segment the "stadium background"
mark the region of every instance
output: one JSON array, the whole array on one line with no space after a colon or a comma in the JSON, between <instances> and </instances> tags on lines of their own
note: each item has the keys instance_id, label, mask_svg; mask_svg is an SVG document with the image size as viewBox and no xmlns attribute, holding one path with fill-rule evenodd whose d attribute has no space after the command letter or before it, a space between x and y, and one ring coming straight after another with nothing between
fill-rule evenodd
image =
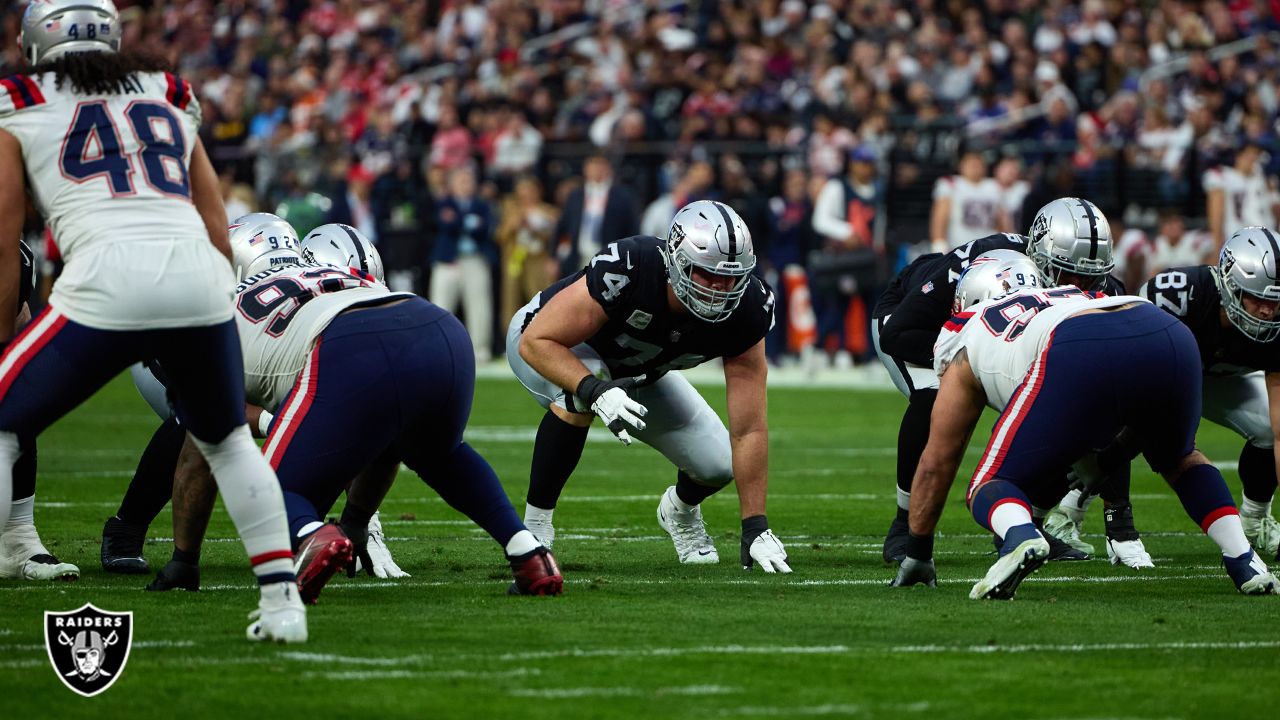
<instances>
[{"instance_id":1,"label":"stadium background","mask_svg":"<svg viewBox=\"0 0 1280 720\"><path fill-rule=\"evenodd\" d=\"M799 353L808 369L873 362L865 313L891 274L935 238L929 220L939 179L956 173L961 151L980 151L1005 231L1025 232L1036 209L1053 197L1076 194L1094 201L1110 217L1123 260L1152 237L1206 229L1205 172L1231 161L1245 142L1275 148L1278 94L1277 8L1265 1L986 0L982 2L786 1L456 0L274 0L123 2L126 47L162 52L195 88L204 108L203 140L222 176L230 217L255 209L284 214L302 233L328 220L353 223L379 244L394 287L414 289L466 315L470 330L491 340L478 351L482 362L500 351L506 318L554 276L575 270L593 246L639 232L662 235L675 207L695 198L717 198L739 210L754 233L763 273L784 295L778 325L769 340L770 359L786 366ZM859 189L839 211L845 230L823 232L813 206L824 184L847 175ZM22 2L3 13L3 36L16 37ZM605 201L582 187L612 176ZM815 315L793 293L804 278ZM1280 152L1262 158L1268 178L1280 164ZM468 168L479 181L474 201L465 187ZM1152 267L1128 271L1130 284L1143 280ZM20 60L10 44L3 60Z\"/></svg>"}]
</instances>

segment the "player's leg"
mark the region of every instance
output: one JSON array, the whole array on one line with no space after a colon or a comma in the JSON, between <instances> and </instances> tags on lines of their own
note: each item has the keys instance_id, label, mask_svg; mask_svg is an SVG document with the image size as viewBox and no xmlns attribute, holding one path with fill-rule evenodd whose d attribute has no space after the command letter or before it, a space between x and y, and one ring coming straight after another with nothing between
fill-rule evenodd
<instances>
[{"instance_id":1,"label":"player's leg","mask_svg":"<svg viewBox=\"0 0 1280 720\"><path fill-rule=\"evenodd\" d=\"M554 511L564 487L580 460L594 416L588 409L578 409L573 396L541 376L519 355L520 336L538 302L537 297L514 315L508 328L506 352L509 364L524 387L546 411L537 430L531 463L524 521L529 530L547 547L552 547L555 538ZM585 344L574 348L575 355L597 376L607 376L608 372L599 356Z\"/></svg>"},{"instance_id":2,"label":"player's leg","mask_svg":"<svg viewBox=\"0 0 1280 720\"><path fill-rule=\"evenodd\" d=\"M117 512L105 521L100 555L102 568L108 572L127 574L146 574L151 572L142 552L147 531L151 523L172 497L174 473L187 433L174 416L163 422L154 432L142 454Z\"/></svg>"},{"instance_id":3,"label":"player's leg","mask_svg":"<svg viewBox=\"0 0 1280 720\"><path fill-rule=\"evenodd\" d=\"M1242 488L1240 516L1246 535L1254 547L1267 558L1280 557L1280 525L1272 515L1272 503L1277 483L1274 449L1274 436L1270 425L1269 408L1263 374L1256 373L1245 376L1204 377L1203 408L1204 418L1236 431L1245 441L1239 457L1238 470Z\"/></svg>"},{"instance_id":4,"label":"player's leg","mask_svg":"<svg viewBox=\"0 0 1280 720\"><path fill-rule=\"evenodd\" d=\"M298 596L282 495L276 478L252 437L245 420L242 358L234 321L206 327L154 331L154 355L167 371L179 419L208 463L228 511L243 542L263 594L247 634L252 639L303 643L307 635L305 611Z\"/></svg>"},{"instance_id":5,"label":"player's leg","mask_svg":"<svg viewBox=\"0 0 1280 720\"><path fill-rule=\"evenodd\" d=\"M908 405L901 420L897 439L896 490L896 511L884 541L883 558L887 564L898 565L906 555L906 546L909 533L907 522L912 481L921 456L928 439L930 418L938 389L938 377L933 369L909 364L885 353L880 346L880 330L888 317L872 322L872 339L877 354L897 388L908 398Z\"/></svg>"},{"instance_id":6,"label":"player's leg","mask_svg":"<svg viewBox=\"0 0 1280 720\"><path fill-rule=\"evenodd\" d=\"M515 594L559 594L564 580L549 549L520 521L491 465L462 439L469 417L474 394L475 364L469 336L453 316L446 316L419 331L414 341L417 352L405 353L422 361L404 380L418 391L402 394L402 414L413 418L413 408L430 408L425 414L419 409L417 422L405 429L396 445L406 465L412 469L450 505L484 529L503 549L516 579L509 591Z\"/></svg>"},{"instance_id":7,"label":"player's leg","mask_svg":"<svg viewBox=\"0 0 1280 720\"><path fill-rule=\"evenodd\" d=\"M657 508L658 521L672 538L680 562L696 564L718 563L719 558L713 542L706 530L700 507L703 500L733 482L732 454L728 431L719 417L685 378L677 373L668 373L653 384L635 389L633 396L650 411L646 416L646 428L632 433L634 437L656 449L678 468L677 483L666 490Z\"/></svg>"},{"instance_id":8,"label":"player's leg","mask_svg":"<svg viewBox=\"0 0 1280 720\"><path fill-rule=\"evenodd\" d=\"M173 549L171 558L147 587L147 591L166 591L174 589L198 591L200 582L199 563L202 545L217 497L217 487L208 465L190 436L185 434L172 475L172 501Z\"/></svg>"},{"instance_id":9,"label":"player's leg","mask_svg":"<svg viewBox=\"0 0 1280 720\"><path fill-rule=\"evenodd\" d=\"M61 561L46 548L40 538L34 523L34 509L37 462L36 439L28 434L19 437L20 456L13 469L13 500L9 520L0 530L0 578L36 580L77 580L81 571L76 565Z\"/></svg>"}]
</instances>

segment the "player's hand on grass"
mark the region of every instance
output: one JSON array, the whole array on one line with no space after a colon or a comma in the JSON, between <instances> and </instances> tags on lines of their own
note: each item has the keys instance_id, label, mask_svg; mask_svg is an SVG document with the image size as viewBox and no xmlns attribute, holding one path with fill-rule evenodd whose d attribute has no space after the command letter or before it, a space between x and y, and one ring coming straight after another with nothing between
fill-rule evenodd
<instances>
[{"instance_id":1,"label":"player's hand on grass","mask_svg":"<svg viewBox=\"0 0 1280 720\"><path fill-rule=\"evenodd\" d=\"M373 575L379 578L394 578L409 577L410 574L401 569L394 560L387 545L378 514L376 513L370 519L367 549L367 553L371 563Z\"/></svg>"},{"instance_id":2,"label":"player's hand on grass","mask_svg":"<svg viewBox=\"0 0 1280 720\"><path fill-rule=\"evenodd\" d=\"M643 381L644 376L604 381L588 374L580 382L575 392L575 396L595 413L615 436L627 446L633 441L626 429L627 425L637 430L644 430L646 426L642 419L647 413L647 408L630 397L627 392Z\"/></svg>"},{"instance_id":3,"label":"player's hand on grass","mask_svg":"<svg viewBox=\"0 0 1280 720\"><path fill-rule=\"evenodd\" d=\"M767 518L763 515L742 519L741 560L744 570L750 570L754 564L758 564L765 573L792 573L784 546L768 527Z\"/></svg>"},{"instance_id":4,"label":"player's hand on grass","mask_svg":"<svg viewBox=\"0 0 1280 720\"><path fill-rule=\"evenodd\" d=\"M936 570L932 559L920 560L908 556L902 561L895 578L890 582L890 587L907 587L921 584L936 588Z\"/></svg>"}]
</instances>

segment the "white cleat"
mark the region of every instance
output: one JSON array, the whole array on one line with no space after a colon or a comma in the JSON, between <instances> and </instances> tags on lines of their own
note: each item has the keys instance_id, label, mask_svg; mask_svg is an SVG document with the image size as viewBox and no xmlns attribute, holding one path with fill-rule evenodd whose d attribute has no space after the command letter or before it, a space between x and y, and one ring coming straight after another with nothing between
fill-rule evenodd
<instances>
[{"instance_id":1,"label":"white cleat","mask_svg":"<svg viewBox=\"0 0 1280 720\"><path fill-rule=\"evenodd\" d=\"M1088 555L1095 555L1094 547L1089 543L1082 540L1080 536L1080 526L1059 508L1053 508L1045 518L1043 526L1045 533L1054 537L1075 549Z\"/></svg>"},{"instance_id":2,"label":"white cleat","mask_svg":"<svg viewBox=\"0 0 1280 720\"><path fill-rule=\"evenodd\" d=\"M1266 558L1275 558L1280 557L1280 522L1270 515L1253 516L1241 514L1240 518L1243 530L1247 538L1256 551Z\"/></svg>"},{"instance_id":3,"label":"white cleat","mask_svg":"<svg viewBox=\"0 0 1280 720\"><path fill-rule=\"evenodd\" d=\"M969 598L974 599L1012 599L1018 587L1023 580L1047 561L1050 550L1048 541L1038 535L1022 542L1012 551L1001 557L993 564L984 577L972 588Z\"/></svg>"},{"instance_id":4,"label":"white cleat","mask_svg":"<svg viewBox=\"0 0 1280 720\"><path fill-rule=\"evenodd\" d=\"M1154 563L1151 557L1145 549L1141 539L1130 541L1115 541L1109 538L1106 541L1108 558L1113 565L1122 565L1134 569L1155 568Z\"/></svg>"},{"instance_id":5,"label":"white cleat","mask_svg":"<svg viewBox=\"0 0 1280 720\"><path fill-rule=\"evenodd\" d=\"M76 565L60 561L44 547L34 525L26 524L10 529L0 536L0 578L38 581L61 580L75 581L80 577L80 570Z\"/></svg>"},{"instance_id":6,"label":"white cleat","mask_svg":"<svg viewBox=\"0 0 1280 720\"><path fill-rule=\"evenodd\" d=\"M249 614L249 618L253 621L246 631L247 638L252 641L265 641L289 644L305 643L308 637L306 611L301 599L295 582L281 582L262 586L259 607Z\"/></svg>"},{"instance_id":7,"label":"white cleat","mask_svg":"<svg viewBox=\"0 0 1280 720\"><path fill-rule=\"evenodd\" d=\"M1240 586L1239 590L1242 594L1251 595L1271 595L1280 594L1280 582L1272 573L1268 572L1256 576L1247 581Z\"/></svg>"},{"instance_id":8,"label":"white cleat","mask_svg":"<svg viewBox=\"0 0 1280 720\"><path fill-rule=\"evenodd\" d=\"M712 540L706 531L705 525L698 505L687 511L680 511L674 503L675 486L671 486L665 492L657 509L657 517L660 524L671 537L680 562L686 564L714 564L719 562L719 557Z\"/></svg>"}]
</instances>

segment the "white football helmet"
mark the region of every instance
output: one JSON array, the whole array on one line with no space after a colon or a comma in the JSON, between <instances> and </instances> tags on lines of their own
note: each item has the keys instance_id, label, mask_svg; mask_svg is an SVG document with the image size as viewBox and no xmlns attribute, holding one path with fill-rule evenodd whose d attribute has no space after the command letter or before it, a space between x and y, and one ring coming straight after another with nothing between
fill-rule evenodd
<instances>
[{"instance_id":1,"label":"white football helmet","mask_svg":"<svg viewBox=\"0 0 1280 720\"><path fill-rule=\"evenodd\" d=\"M333 265L346 268L354 268L374 277L378 282L385 283L383 262L375 246L365 235L355 228L341 223L332 223L318 227L301 240L301 256L307 263Z\"/></svg>"},{"instance_id":2,"label":"white football helmet","mask_svg":"<svg viewBox=\"0 0 1280 720\"><path fill-rule=\"evenodd\" d=\"M237 281L242 281L248 277L281 264L300 264L302 260L296 231L289 223L274 214L266 213L252 213L236 219L228 228Z\"/></svg>"},{"instance_id":3,"label":"white football helmet","mask_svg":"<svg viewBox=\"0 0 1280 720\"><path fill-rule=\"evenodd\" d=\"M677 298L697 317L712 322L720 322L728 318L736 308L745 292L756 264L756 258L750 232L741 218L734 210L719 202L700 200L686 205L676 213L670 227L664 252L670 283ZM708 275L733 279L726 290L705 283Z\"/></svg>"},{"instance_id":4,"label":"white football helmet","mask_svg":"<svg viewBox=\"0 0 1280 720\"><path fill-rule=\"evenodd\" d=\"M1054 285L1070 284L1060 278L1063 273L1073 274L1083 280L1084 290L1098 289L1114 267L1112 234L1108 220L1094 204L1086 200L1068 197L1054 200L1040 209L1031 226L1027 254Z\"/></svg>"},{"instance_id":5,"label":"white football helmet","mask_svg":"<svg viewBox=\"0 0 1280 720\"><path fill-rule=\"evenodd\" d=\"M952 309L954 315L982 302L1020 289L1046 287L1046 282L1037 265L1025 255L1016 251L1002 249L984 253L973 260L958 279Z\"/></svg>"},{"instance_id":6,"label":"white football helmet","mask_svg":"<svg viewBox=\"0 0 1280 720\"><path fill-rule=\"evenodd\" d=\"M32 66L72 52L119 52L122 33L118 12L112 0L32 0L23 15L18 40L25 57Z\"/></svg>"},{"instance_id":7,"label":"white football helmet","mask_svg":"<svg viewBox=\"0 0 1280 720\"><path fill-rule=\"evenodd\" d=\"M1247 336L1259 342L1271 342L1280 336L1280 318L1269 320L1260 319L1247 312L1243 303L1245 294L1267 301L1280 301L1280 238L1270 229L1254 226L1236 231L1223 245L1216 274L1223 307L1230 322Z\"/></svg>"}]
</instances>

